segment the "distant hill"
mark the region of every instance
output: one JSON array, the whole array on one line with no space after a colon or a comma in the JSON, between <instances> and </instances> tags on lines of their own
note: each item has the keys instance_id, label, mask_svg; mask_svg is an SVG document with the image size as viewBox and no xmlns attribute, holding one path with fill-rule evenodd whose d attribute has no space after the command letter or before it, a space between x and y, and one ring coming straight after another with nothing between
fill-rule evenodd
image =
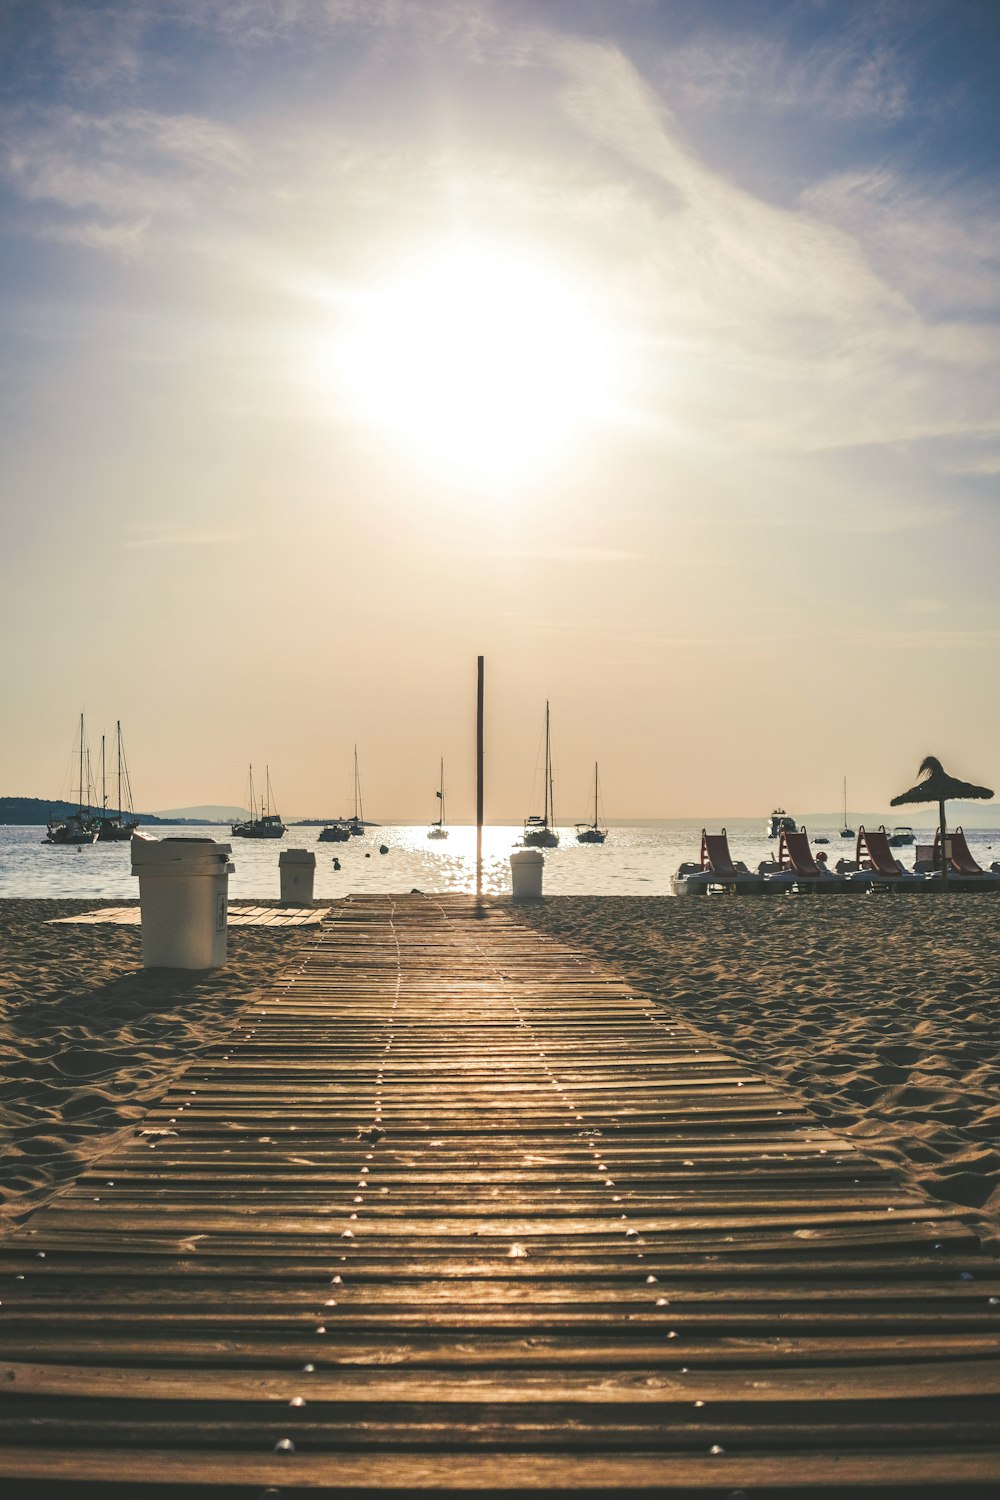
<instances>
[{"instance_id":1,"label":"distant hill","mask_svg":"<svg viewBox=\"0 0 1000 1500\"><path fill-rule=\"evenodd\" d=\"M45 825L50 821L66 817L78 810L78 804L74 802L21 797L0 797L0 825ZM139 821L144 824L154 824L170 821L154 814L138 813Z\"/></svg>"},{"instance_id":2,"label":"distant hill","mask_svg":"<svg viewBox=\"0 0 1000 1500\"><path fill-rule=\"evenodd\" d=\"M248 816L245 809L229 806L204 805L200 806L165 810L160 810L156 816L164 820L184 822L210 822L229 823L236 819L242 819Z\"/></svg>"}]
</instances>

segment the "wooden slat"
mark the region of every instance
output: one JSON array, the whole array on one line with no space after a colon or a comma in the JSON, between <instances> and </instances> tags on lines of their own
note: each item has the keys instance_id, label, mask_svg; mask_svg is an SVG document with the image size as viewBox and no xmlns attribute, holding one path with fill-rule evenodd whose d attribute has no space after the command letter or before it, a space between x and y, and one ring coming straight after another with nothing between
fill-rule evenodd
<instances>
[{"instance_id":1,"label":"wooden slat","mask_svg":"<svg viewBox=\"0 0 1000 1500\"><path fill-rule=\"evenodd\" d=\"M467 898L352 897L299 937L288 971L173 1083L133 1134L0 1244L0 1469L28 1497L91 1487L135 1495L275 1486L350 1492L766 1490L805 1493L975 1494L1000 1478L1000 1276L963 1213L899 1182L714 1040L591 958L521 927L500 902L479 916ZM282 923L282 908L260 907L248 919Z\"/></svg>"}]
</instances>

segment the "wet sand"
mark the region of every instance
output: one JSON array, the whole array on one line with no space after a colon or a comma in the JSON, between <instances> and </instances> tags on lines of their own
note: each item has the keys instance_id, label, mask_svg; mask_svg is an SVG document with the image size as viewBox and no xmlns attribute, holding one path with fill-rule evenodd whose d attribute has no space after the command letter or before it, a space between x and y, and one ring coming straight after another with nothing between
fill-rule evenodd
<instances>
[{"instance_id":1,"label":"wet sand","mask_svg":"<svg viewBox=\"0 0 1000 1500\"><path fill-rule=\"evenodd\" d=\"M868 1152L940 1198L976 1211L988 1240L1000 1250L1000 898L958 895L945 897L707 898L555 897L530 908L501 903L522 921L591 950L807 1102L820 1119L843 1130ZM133 1125L202 1048L227 1033L239 1012L292 961L315 929L230 928L228 966L211 974L146 973L141 968L139 927L48 925L48 919L108 903L76 900L0 900L0 1232L16 1223Z\"/></svg>"},{"instance_id":2,"label":"wet sand","mask_svg":"<svg viewBox=\"0 0 1000 1500\"><path fill-rule=\"evenodd\" d=\"M727 898L552 897L541 904L515 908L520 920L574 944L587 946L770 1077L789 1086L828 1124L841 1129L870 1154L941 1199L975 1210L985 1239L1000 1254L1000 898L992 894L946 896Z\"/></svg>"},{"instance_id":3,"label":"wet sand","mask_svg":"<svg viewBox=\"0 0 1000 1500\"><path fill-rule=\"evenodd\" d=\"M202 1048L229 1031L235 1017L286 964L311 929L230 928L228 964L220 971L193 974L142 971L139 926L50 924L51 919L107 905L107 901L65 900L0 900L0 1235L111 1146L119 1132L130 1130L169 1083Z\"/></svg>"}]
</instances>

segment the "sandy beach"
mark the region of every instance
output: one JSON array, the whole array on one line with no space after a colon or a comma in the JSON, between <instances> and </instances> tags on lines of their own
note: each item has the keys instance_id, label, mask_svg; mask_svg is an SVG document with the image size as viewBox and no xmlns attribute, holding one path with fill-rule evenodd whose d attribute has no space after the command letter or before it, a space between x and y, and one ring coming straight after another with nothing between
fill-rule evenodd
<instances>
[{"instance_id":1,"label":"sandy beach","mask_svg":"<svg viewBox=\"0 0 1000 1500\"><path fill-rule=\"evenodd\" d=\"M506 907L521 920L592 951L805 1100L818 1116L934 1195L975 1211L988 1238L1000 1249L1000 976L996 960L1000 904L994 897L960 896L942 898L710 899L555 897L538 906ZM9 900L0 902L0 1129L5 1144L0 1182L0 1228L17 1222L134 1124L201 1048L227 1032L239 1010L290 962L310 929L230 928L228 965L214 974L144 974L138 927L50 924L50 919L101 905L92 901Z\"/></svg>"},{"instance_id":2,"label":"sandy beach","mask_svg":"<svg viewBox=\"0 0 1000 1500\"><path fill-rule=\"evenodd\" d=\"M65 900L0 900L0 1231L18 1221L107 1149L121 1131L131 1129L171 1080L204 1046L228 1031L236 1014L285 966L307 929L230 928L228 965L215 973L143 972L139 926L54 924L53 919L106 905L107 901Z\"/></svg>"},{"instance_id":3,"label":"sandy beach","mask_svg":"<svg viewBox=\"0 0 1000 1500\"><path fill-rule=\"evenodd\" d=\"M516 909L520 919L571 943L586 946L771 1077L791 1087L826 1124L842 1130L869 1153L941 1199L975 1210L985 1240L1000 1254L1000 967L997 962L1000 903L994 895L958 895L942 897L708 898L555 897Z\"/></svg>"}]
</instances>

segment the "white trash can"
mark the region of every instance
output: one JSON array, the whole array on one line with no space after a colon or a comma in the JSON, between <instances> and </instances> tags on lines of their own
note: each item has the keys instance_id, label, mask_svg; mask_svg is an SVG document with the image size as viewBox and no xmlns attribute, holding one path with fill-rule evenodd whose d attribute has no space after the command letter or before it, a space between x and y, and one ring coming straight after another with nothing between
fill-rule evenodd
<instances>
[{"instance_id":1,"label":"white trash can","mask_svg":"<svg viewBox=\"0 0 1000 1500\"><path fill-rule=\"evenodd\" d=\"M517 901L538 900L542 898L542 890L544 859L540 850L528 848L514 851L510 856L510 861L512 877L513 899Z\"/></svg>"},{"instance_id":2,"label":"white trash can","mask_svg":"<svg viewBox=\"0 0 1000 1500\"><path fill-rule=\"evenodd\" d=\"M312 902L313 896L316 861L316 853L303 849L286 849L281 851L279 858L280 886L280 899L283 903Z\"/></svg>"},{"instance_id":3,"label":"white trash can","mask_svg":"<svg viewBox=\"0 0 1000 1500\"><path fill-rule=\"evenodd\" d=\"M132 875L139 878L143 964L144 968L172 968L202 970L221 967L227 959L227 919L228 875L236 868L228 859L232 847L209 838L168 837L162 840L136 833L131 840Z\"/></svg>"}]
</instances>

